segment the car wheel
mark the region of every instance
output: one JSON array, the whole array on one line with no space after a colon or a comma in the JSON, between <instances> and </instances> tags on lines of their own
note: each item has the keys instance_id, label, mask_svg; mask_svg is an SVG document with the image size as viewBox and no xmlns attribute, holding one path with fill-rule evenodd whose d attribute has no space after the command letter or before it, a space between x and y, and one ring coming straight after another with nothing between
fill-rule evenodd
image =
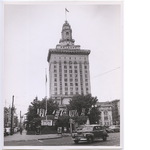
<instances>
[{"instance_id":1,"label":"car wheel","mask_svg":"<svg viewBox=\"0 0 150 150\"><path fill-rule=\"evenodd\" d=\"M107 137L105 136L103 136L103 141L106 141L107 139Z\"/></svg>"},{"instance_id":2,"label":"car wheel","mask_svg":"<svg viewBox=\"0 0 150 150\"><path fill-rule=\"evenodd\" d=\"M92 137L88 137L87 141L89 144L93 142L93 138Z\"/></svg>"},{"instance_id":3,"label":"car wheel","mask_svg":"<svg viewBox=\"0 0 150 150\"><path fill-rule=\"evenodd\" d=\"M79 141L78 140L74 140L75 144L78 144Z\"/></svg>"}]
</instances>

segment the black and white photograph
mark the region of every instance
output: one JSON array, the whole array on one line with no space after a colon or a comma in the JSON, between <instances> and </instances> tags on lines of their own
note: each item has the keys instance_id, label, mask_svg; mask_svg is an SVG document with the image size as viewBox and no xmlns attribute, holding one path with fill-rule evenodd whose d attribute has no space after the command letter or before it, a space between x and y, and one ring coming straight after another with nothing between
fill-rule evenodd
<instances>
[{"instance_id":1,"label":"black and white photograph","mask_svg":"<svg viewBox=\"0 0 150 150\"><path fill-rule=\"evenodd\" d=\"M3 38L2 61L2 127L3 148L12 149L22 149L26 147L40 149L44 147L48 149L55 148L100 148L122 148L123 134L123 64L123 1L117 1L107 2L102 1L96 2L89 1L85 2L44 2L40 1L36 2L3 2Z\"/></svg>"}]
</instances>

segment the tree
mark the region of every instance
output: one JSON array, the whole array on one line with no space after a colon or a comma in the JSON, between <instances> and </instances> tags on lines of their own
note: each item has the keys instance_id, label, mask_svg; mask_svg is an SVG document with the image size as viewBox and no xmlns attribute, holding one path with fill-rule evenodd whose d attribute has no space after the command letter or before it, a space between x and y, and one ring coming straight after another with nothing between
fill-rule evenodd
<instances>
[{"instance_id":1,"label":"tree","mask_svg":"<svg viewBox=\"0 0 150 150\"><path fill-rule=\"evenodd\" d=\"M98 100L97 97L92 97L91 94L86 94L88 95L76 95L72 98L73 99L69 101L69 105L67 107L68 110L77 110L79 116L81 115L83 107L85 110L85 116L88 116L91 124L94 123L98 122L96 123L98 123L100 112L98 108L92 108L92 106L95 106ZM81 118L80 120L82 120Z\"/></svg>"},{"instance_id":2,"label":"tree","mask_svg":"<svg viewBox=\"0 0 150 150\"><path fill-rule=\"evenodd\" d=\"M34 97L36 98L32 101L34 102L31 102L31 106L30 104L28 109L27 116L27 120L30 121L31 121L35 118L40 118L40 117L37 113L37 109L45 109L46 111L46 98L43 98L42 101L38 100L38 97ZM47 98L47 115L51 115L54 110L58 110L58 103L53 100L49 98L48 100Z\"/></svg>"}]
</instances>

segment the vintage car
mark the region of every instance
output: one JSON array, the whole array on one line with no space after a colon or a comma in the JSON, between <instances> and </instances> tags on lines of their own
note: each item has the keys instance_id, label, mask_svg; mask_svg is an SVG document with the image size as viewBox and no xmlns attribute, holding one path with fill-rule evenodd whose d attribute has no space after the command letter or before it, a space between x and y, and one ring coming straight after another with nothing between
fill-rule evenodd
<instances>
[{"instance_id":1,"label":"vintage car","mask_svg":"<svg viewBox=\"0 0 150 150\"><path fill-rule=\"evenodd\" d=\"M108 136L108 134L105 129L106 128L97 124L92 124L94 125L85 125L82 129L77 131L76 133L72 134L72 139L76 144L80 141L87 141L88 143L92 143L93 141L94 140L99 139L103 139L103 141L106 141Z\"/></svg>"},{"instance_id":2,"label":"vintage car","mask_svg":"<svg viewBox=\"0 0 150 150\"><path fill-rule=\"evenodd\" d=\"M112 130L115 132L120 132L120 126L118 125L113 125L108 128Z\"/></svg>"}]
</instances>

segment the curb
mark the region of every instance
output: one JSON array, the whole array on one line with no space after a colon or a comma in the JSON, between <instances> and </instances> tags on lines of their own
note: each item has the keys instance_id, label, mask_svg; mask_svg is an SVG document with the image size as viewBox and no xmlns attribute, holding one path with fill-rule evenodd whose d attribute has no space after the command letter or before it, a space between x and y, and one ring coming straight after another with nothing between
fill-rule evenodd
<instances>
[{"instance_id":1,"label":"curb","mask_svg":"<svg viewBox=\"0 0 150 150\"><path fill-rule=\"evenodd\" d=\"M53 137L49 138L51 137L47 138L41 138L37 140L44 140L51 139L55 139L62 138L62 136L58 137Z\"/></svg>"},{"instance_id":2,"label":"curb","mask_svg":"<svg viewBox=\"0 0 150 150\"><path fill-rule=\"evenodd\" d=\"M22 140L17 140L5 141L3 142L18 142L31 141L39 140L43 140L46 139L44 140L48 139L52 139L63 138L59 136L60 137L54 137L44 138L34 139Z\"/></svg>"}]
</instances>

